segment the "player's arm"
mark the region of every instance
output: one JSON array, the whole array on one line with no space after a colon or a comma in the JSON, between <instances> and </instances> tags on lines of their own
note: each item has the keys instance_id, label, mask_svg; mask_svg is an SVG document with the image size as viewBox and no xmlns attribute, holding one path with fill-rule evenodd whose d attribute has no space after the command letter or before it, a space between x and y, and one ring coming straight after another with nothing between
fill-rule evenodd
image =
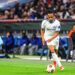
<instances>
[{"instance_id":1,"label":"player's arm","mask_svg":"<svg viewBox=\"0 0 75 75\"><path fill-rule=\"evenodd\" d=\"M56 38L59 34L58 30L53 37L47 40L47 42L49 42Z\"/></svg>"},{"instance_id":2,"label":"player's arm","mask_svg":"<svg viewBox=\"0 0 75 75\"><path fill-rule=\"evenodd\" d=\"M68 35L69 38L71 38L72 30L71 30Z\"/></svg>"},{"instance_id":3,"label":"player's arm","mask_svg":"<svg viewBox=\"0 0 75 75\"><path fill-rule=\"evenodd\" d=\"M42 21L41 28L41 32L42 42L44 46L45 44L44 33L45 25L46 21Z\"/></svg>"},{"instance_id":4,"label":"player's arm","mask_svg":"<svg viewBox=\"0 0 75 75\"><path fill-rule=\"evenodd\" d=\"M41 33L42 41L43 45L45 45L44 33L44 31L45 30L41 29Z\"/></svg>"}]
</instances>

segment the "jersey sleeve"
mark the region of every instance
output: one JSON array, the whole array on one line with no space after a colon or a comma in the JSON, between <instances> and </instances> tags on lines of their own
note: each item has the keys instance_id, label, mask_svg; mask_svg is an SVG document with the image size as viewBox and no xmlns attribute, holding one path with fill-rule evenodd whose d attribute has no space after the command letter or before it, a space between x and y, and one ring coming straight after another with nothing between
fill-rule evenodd
<instances>
[{"instance_id":1,"label":"jersey sleeve","mask_svg":"<svg viewBox=\"0 0 75 75\"><path fill-rule=\"evenodd\" d=\"M71 38L71 35L73 31L71 30L68 35L69 38Z\"/></svg>"},{"instance_id":2,"label":"jersey sleeve","mask_svg":"<svg viewBox=\"0 0 75 75\"><path fill-rule=\"evenodd\" d=\"M60 22L57 22L56 28L56 32L57 30L59 32L61 27L60 24Z\"/></svg>"},{"instance_id":3,"label":"jersey sleeve","mask_svg":"<svg viewBox=\"0 0 75 75\"><path fill-rule=\"evenodd\" d=\"M42 21L41 25L41 29L44 29L45 27L45 21L46 20Z\"/></svg>"}]
</instances>

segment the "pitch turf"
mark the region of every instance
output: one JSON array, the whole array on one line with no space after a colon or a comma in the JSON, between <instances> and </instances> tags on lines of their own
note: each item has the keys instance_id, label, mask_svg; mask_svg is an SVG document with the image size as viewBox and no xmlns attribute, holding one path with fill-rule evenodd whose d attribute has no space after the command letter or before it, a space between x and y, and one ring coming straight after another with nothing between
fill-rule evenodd
<instances>
[{"instance_id":1,"label":"pitch turf","mask_svg":"<svg viewBox=\"0 0 75 75\"><path fill-rule=\"evenodd\" d=\"M62 63L64 66L65 69L62 73L59 68L60 67L57 67L54 73L47 73L46 70L46 66L51 62L49 61L42 61L38 60L40 61L36 60L31 60L17 59L0 59L0 75L75 75L75 63L70 63L62 62Z\"/></svg>"}]
</instances>

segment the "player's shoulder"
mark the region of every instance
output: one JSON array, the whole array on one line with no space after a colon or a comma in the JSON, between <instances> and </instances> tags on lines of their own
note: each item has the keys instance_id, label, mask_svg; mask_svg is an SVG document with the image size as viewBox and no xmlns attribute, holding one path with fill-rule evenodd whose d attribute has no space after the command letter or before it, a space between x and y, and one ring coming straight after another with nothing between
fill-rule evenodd
<instances>
[{"instance_id":1,"label":"player's shoulder","mask_svg":"<svg viewBox=\"0 0 75 75\"><path fill-rule=\"evenodd\" d=\"M60 23L60 21L56 19L54 20L58 23Z\"/></svg>"},{"instance_id":2,"label":"player's shoulder","mask_svg":"<svg viewBox=\"0 0 75 75\"><path fill-rule=\"evenodd\" d=\"M71 31L70 29L70 32L74 32L73 28Z\"/></svg>"},{"instance_id":3,"label":"player's shoulder","mask_svg":"<svg viewBox=\"0 0 75 75\"><path fill-rule=\"evenodd\" d=\"M55 18L56 23L60 23L60 21L56 19Z\"/></svg>"},{"instance_id":4,"label":"player's shoulder","mask_svg":"<svg viewBox=\"0 0 75 75\"><path fill-rule=\"evenodd\" d=\"M44 24L48 22L49 21L46 19L41 22Z\"/></svg>"},{"instance_id":5,"label":"player's shoulder","mask_svg":"<svg viewBox=\"0 0 75 75\"><path fill-rule=\"evenodd\" d=\"M60 23L60 21L56 19L55 18L56 22Z\"/></svg>"}]
</instances>

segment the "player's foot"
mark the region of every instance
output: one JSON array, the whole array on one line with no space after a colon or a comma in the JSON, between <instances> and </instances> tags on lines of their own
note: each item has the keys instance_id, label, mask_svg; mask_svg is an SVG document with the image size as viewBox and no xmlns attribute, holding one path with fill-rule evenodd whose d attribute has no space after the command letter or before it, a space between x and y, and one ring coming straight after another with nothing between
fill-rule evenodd
<instances>
[{"instance_id":1,"label":"player's foot","mask_svg":"<svg viewBox=\"0 0 75 75\"><path fill-rule=\"evenodd\" d=\"M56 61L53 61L53 64L55 68L56 66Z\"/></svg>"},{"instance_id":2,"label":"player's foot","mask_svg":"<svg viewBox=\"0 0 75 75\"><path fill-rule=\"evenodd\" d=\"M62 71L65 69L61 66L60 69Z\"/></svg>"}]
</instances>

